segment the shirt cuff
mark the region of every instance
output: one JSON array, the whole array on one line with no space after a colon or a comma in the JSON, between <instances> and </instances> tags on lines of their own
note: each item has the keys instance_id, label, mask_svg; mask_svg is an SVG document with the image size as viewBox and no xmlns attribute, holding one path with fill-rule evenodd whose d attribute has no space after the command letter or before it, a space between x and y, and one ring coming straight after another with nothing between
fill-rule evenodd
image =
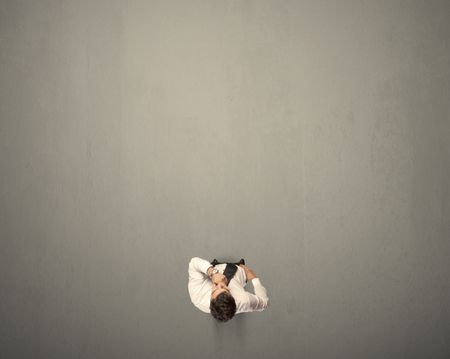
<instances>
[{"instance_id":1,"label":"shirt cuff","mask_svg":"<svg viewBox=\"0 0 450 359\"><path fill-rule=\"evenodd\" d=\"M254 278L251 280L253 285L260 286L262 285L259 278Z\"/></svg>"}]
</instances>

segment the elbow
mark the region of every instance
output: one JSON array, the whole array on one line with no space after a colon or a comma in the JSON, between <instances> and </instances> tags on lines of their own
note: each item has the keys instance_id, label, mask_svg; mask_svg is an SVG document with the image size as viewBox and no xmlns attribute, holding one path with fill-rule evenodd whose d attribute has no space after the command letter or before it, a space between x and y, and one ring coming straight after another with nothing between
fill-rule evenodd
<instances>
[{"instance_id":1,"label":"elbow","mask_svg":"<svg viewBox=\"0 0 450 359\"><path fill-rule=\"evenodd\" d=\"M194 268L195 257L194 257L190 259L188 266L188 270L190 270Z\"/></svg>"},{"instance_id":2,"label":"elbow","mask_svg":"<svg viewBox=\"0 0 450 359\"><path fill-rule=\"evenodd\" d=\"M200 259L201 262L202 259L198 257L192 257L189 262L189 269L195 269L196 266Z\"/></svg>"}]
</instances>

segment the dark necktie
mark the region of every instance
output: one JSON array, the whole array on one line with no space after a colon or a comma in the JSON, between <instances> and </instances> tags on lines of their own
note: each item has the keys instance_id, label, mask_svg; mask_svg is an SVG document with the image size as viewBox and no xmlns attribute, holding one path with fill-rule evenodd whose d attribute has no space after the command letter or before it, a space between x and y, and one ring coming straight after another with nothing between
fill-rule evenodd
<instances>
[{"instance_id":1,"label":"dark necktie","mask_svg":"<svg viewBox=\"0 0 450 359\"><path fill-rule=\"evenodd\" d=\"M223 273L226 277L228 281L228 285L230 284L231 280L237 271L238 268L237 267L235 264L227 263L226 267Z\"/></svg>"}]
</instances>

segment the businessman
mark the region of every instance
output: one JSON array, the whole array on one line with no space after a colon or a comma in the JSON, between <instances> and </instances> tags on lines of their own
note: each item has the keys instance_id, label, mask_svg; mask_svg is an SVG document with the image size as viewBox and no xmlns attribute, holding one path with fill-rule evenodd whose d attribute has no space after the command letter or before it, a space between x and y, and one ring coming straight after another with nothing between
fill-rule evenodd
<instances>
[{"instance_id":1,"label":"businessman","mask_svg":"<svg viewBox=\"0 0 450 359\"><path fill-rule=\"evenodd\" d=\"M246 265L243 259L237 263L225 263L219 262L215 259L211 262L198 257L190 259L188 271L189 275L188 289L192 303L199 309L206 313L210 313L217 320L221 322L225 322L233 318L235 314L246 312L261 311L266 309L269 301L266 290L263 286L260 280L250 268ZM250 293L243 288L248 281L252 281L255 294Z\"/></svg>"}]
</instances>

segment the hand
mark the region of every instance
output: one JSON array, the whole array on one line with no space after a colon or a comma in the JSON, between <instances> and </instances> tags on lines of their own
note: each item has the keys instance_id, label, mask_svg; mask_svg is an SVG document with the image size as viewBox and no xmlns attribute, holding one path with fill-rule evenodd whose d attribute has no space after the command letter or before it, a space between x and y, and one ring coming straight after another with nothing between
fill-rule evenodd
<instances>
[{"instance_id":1,"label":"hand","mask_svg":"<svg viewBox=\"0 0 450 359\"><path fill-rule=\"evenodd\" d=\"M247 266L243 264L240 264L240 268L241 266L244 270L247 278L247 280L251 280L257 277L253 270L251 269Z\"/></svg>"},{"instance_id":2,"label":"hand","mask_svg":"<svg viewBox=\"0 0 450 359\"><path fill-rule=\"evenodd\" d=\"M207 273L207 274L210 278L214 284L218 284L219 282L226 281L226 279L225 275L221 273L217 273L211 276L211 273L213 268L212 266L208 268Z\"/></svg>"},{"instance_id":3,"label":"hand","mask_svg":"<svg viewBox=\"0 0 450 359\"><path fill-rule=\"evenodd\" d=\"M225 275L221 273L217 273L213 275L211 279L214 284L217 284L221 282L227 282L227 280Z\"/></svg>"}]
</instances>

